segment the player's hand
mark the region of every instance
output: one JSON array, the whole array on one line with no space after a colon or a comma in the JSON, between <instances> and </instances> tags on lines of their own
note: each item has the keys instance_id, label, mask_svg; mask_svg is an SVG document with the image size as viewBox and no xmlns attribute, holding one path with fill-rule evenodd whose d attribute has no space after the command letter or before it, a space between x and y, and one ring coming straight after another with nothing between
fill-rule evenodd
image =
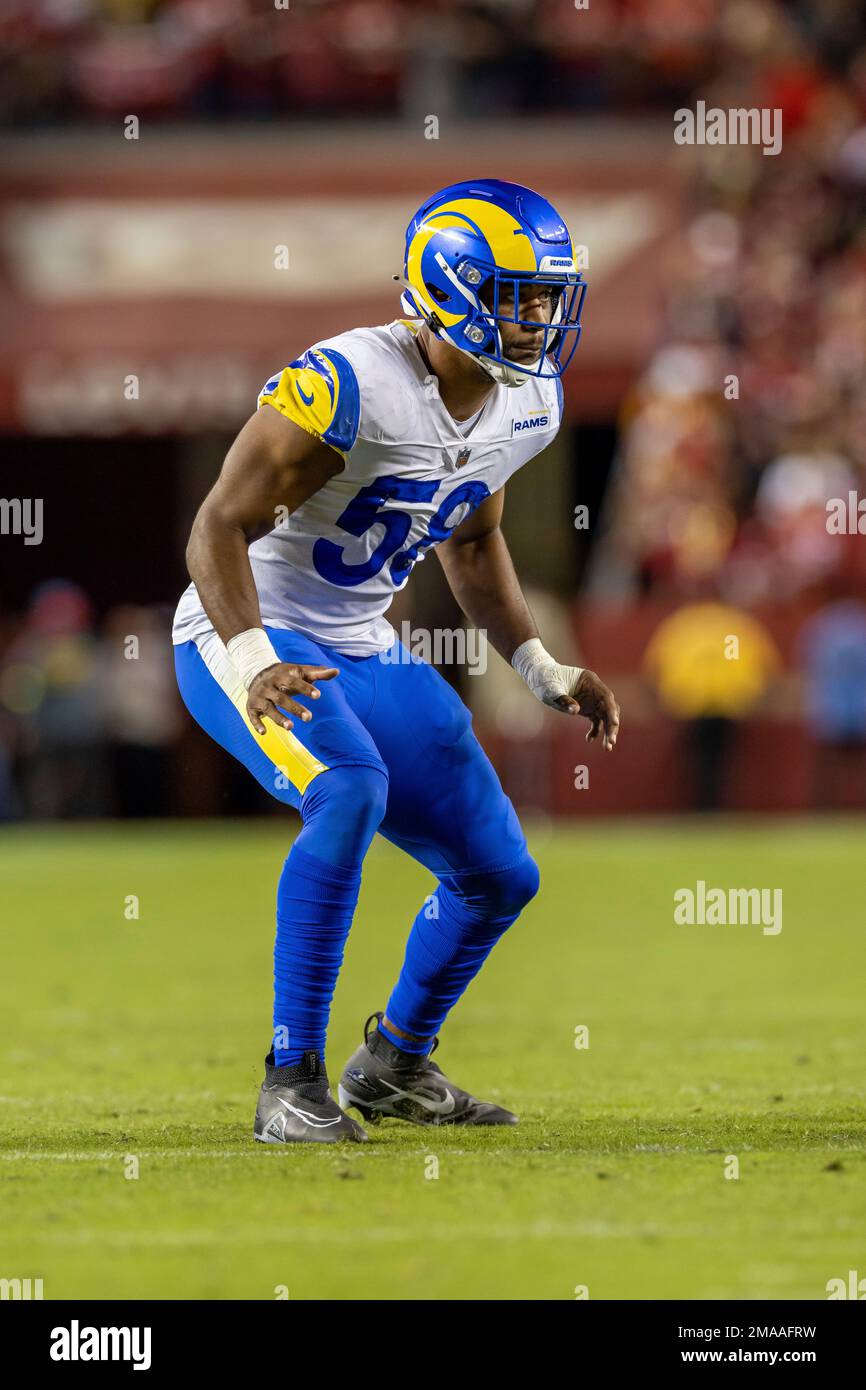
<instances>
[{"instance_id":1,"label":"player's hand","mask_svg":"<svg viewBox=\"0 0 866 1390\"><path fill-rule=\"evenodd\" d=\"M260 672L253 680L248 691L247 712L254 729L263 736L267 731L263 722L265 716L287 730L293 728L293 722L283 711L289 711L306 723L313 717L310 711L290 697L300 694L316 700L321 694L313 682L332 679L340 673L336 668L285 663L277 663Z\"/></svg>"},{"instance_id":2,"label":"player's hand","mask_svg":"<svg viewBox=\"0 0 866 1390\"><path fill-rule=\"evenodd\" d=\"M593 671L584 668L571 694L562 694L547 702L570 714L580 714L590 720L590 727L586 735L586 742L594 741L603 730L603 747L607 750L612 750L616 744L620 723L620 708L612 692Z\"/></svg>"}]
</instances>

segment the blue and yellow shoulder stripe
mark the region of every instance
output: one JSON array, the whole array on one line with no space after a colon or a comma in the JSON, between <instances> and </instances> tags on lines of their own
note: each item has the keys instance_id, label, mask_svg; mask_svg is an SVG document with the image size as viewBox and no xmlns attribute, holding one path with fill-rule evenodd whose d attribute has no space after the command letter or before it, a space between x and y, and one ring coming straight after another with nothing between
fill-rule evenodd
<instances>
[{"instance_id":1,"label":"blue and yellow shoulder stripe","mask_svg":"<svg viewBox=\"0 0 866 1390\"><path fill-rule=\"evenodd\" d=\"M358 434L360 414L360 393L356 375L348 360L334 348L311 348L265 384L258 398L258 406L269 404L301 427L344 455L352 449Z\"/></svg>"}]
</instances>

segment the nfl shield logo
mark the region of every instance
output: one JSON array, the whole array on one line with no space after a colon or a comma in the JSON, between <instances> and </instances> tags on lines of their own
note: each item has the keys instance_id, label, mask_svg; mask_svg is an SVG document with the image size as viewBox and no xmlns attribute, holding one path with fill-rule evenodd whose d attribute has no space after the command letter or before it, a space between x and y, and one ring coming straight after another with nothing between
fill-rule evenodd
<instances>
[{"instance_id":1,"label":"nfl shield logo","mask_svg":"<svg viewBox=\"0 0 866 1390\"><path fill-rule=\"evenodd\" d=\"M455 466L459 468L466 464L470 456L471 452L471 448L464 448L458 452Z\"/></svg>"}]
</instances>

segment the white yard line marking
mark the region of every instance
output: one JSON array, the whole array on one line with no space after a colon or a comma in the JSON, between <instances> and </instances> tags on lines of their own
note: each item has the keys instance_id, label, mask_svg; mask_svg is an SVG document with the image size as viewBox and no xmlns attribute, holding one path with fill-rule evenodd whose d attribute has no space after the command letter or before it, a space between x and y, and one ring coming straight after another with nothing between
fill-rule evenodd
<instances>
[{"instance_id":1,"label":"white yard line marking","mask_svg":"<svg viewBox=\"0 0 866 1390\"><path fill-rule=\"evenodd\" d=\"M714 1231L705 1227L672 1229L654 1225L636 1226L602 1222L584 1222L561 1225L549 1222L536 1222L525 1225L495 1226L440 1225L420 1227L362 1227L339 1229L292 1227L291 1245L300 1243L357 1246L360 1240L379 1245L417 1241L419 1237L452 1243L458 1240L487 1241L515 1241L527 1239L622 1238L634 1239L650 1235L669 1237L673 1234L695 1238L714 1236ZM89 1231L40 1233L39 1244L76 1246L85 1245L130 1248L134 1246L204 1248L221 1245L261 1247L261 1232L204 1232L166 1231L141 1234L130 1231Z\"/></svg>"},{"instance_id":2,"label":"white yard line marking","mask_svg":"<svg viewBox=\"0 0 866 1390\"><path fill-rule=\"evenodd\" d=\"M8 1161L103 1162L117 1159L122 1160L131 1154L139 1158L181 1157L194 1158L225 1158L250 1156L249 1150L225 1151L193 1151L186 1149L142 1150L131 1144L127 1148L108 1151L56 1152L44 1151L10 1151L0 1153L0 1159Z\"/></svg>"},{"instance_id":3,"label":"white yard line marking","mask_svg":"<svg viewBox=\"0 0 866 1390\"><path fill-rule=\"evenodd\" d=\"M250 1146L242 1150L137 1149L133 1143L123 1149L107 1151L57 1152L43 1151L12 1151L0 1152L0 1160L10 1162L104 1162L116 1160L123 1161L129 1154L139 1158L157 1159L166 1158L207 1159L249 1158L259 1161L268 1161L268 1154L274 1155L284 1150L278 1145L264 1146L251 1141ZM485 1159L513 1154L515 1150L458 1150L448 1149L449 1156L479 1156ZM393 1159L396 1150L383 1148L363 1154L363 1160L385 1157ZM356 1150L342 1147L332 1157L348 1160L356 1160L362 1157ZM414 1159L421 1153L426 1154L429 1144L414 1151L400 1150L401 1157ZM286 1145L285 1149L295 1151L302 1146ZM586 1159L597 1159L598 1155L587 1153Z\"/></svg>"}]
</instances>

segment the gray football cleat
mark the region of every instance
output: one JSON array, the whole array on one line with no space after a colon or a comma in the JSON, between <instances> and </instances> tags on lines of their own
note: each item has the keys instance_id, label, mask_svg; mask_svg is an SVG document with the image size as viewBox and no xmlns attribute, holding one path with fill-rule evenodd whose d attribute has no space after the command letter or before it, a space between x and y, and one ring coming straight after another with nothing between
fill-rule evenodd
<instances>
[{"instance_id":1,"label":"gray football cleat","mask_svg":"<svg viewBox=\"0 0 866 1390\"><path fill-rule=\"evenodd\" d=\"M342 1074L338 1089L339 1105L344 1108L354 1107L366 1122L376 1123L383 1117L398 1118L422 1125L513 1125L519 1122L517 1116L494 1103L480 1101L453 1084L427 1056L407 1053L392 1044L378 1028L371 1032L370 1027L374 1017L380 1024L383 1016L380 1012L370 1016L364 1027L364 1042L351 1057ZM430 1050L434 1051L439 1042L436 1037Z\"/></svg>"},{"instance_id":2,"label":"gray football cleat","mask_svg":"<svg viewBox=\"0 0 866 1390\"><path fill-rule=\"evenodd\" d=\"M266 1059L266 1076L260 1091L254 1127L254 1138L262 1142L283 1144L301 1142L332 1143L343 1141L366 1142L368 1137L363 1129L335 1103L330 1094L327 1073L318 1052L306 1051L300 1064L276 1068L272 1052Z\"/></svg>"}]
</instances>

